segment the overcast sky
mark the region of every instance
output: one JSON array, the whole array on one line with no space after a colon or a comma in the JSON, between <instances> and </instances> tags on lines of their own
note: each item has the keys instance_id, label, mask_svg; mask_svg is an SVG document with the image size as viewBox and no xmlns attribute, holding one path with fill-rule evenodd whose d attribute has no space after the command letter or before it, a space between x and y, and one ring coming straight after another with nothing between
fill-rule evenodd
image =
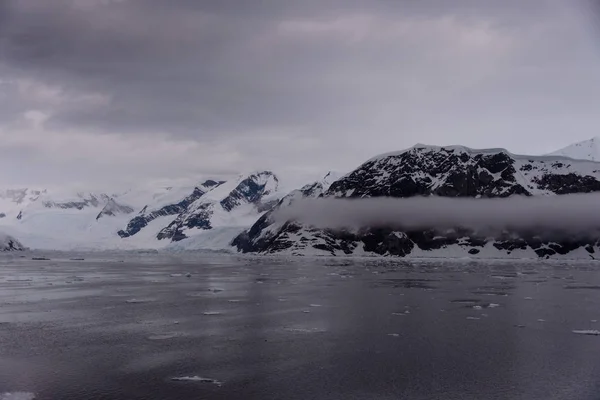
<instances>
[{"instance_id":1,"label":"overcast sky","mask_svg":"<svg viewBox=\"0 0 600 400\"><path fill-rule=\"evenodd\" d=\"M600 8L595 0L75 0L0 0L0 185L48 185L68 182L113 183L139 179L205 176L268 168L287 176L312 174L332 169L344 172L377 154L420 144L461 144L476 148L503 147L517 153L543 154L600 134Z\"/></svg>"}]
</instances>

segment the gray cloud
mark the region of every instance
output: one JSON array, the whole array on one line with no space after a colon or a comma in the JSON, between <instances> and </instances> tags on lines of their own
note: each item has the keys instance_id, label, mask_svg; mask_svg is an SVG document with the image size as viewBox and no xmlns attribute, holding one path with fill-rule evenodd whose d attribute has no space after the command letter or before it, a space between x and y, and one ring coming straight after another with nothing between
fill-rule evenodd
<instances>
[{"instance_id":1,"label":"gray cloud","mask_svg":"<svg viewBox=\"0 0 600 400\"><path fill-rule=\"evenodd\" d=\"M507 147L517 153L542 153L598 134L600 93L600 56L597 10L587 0L487 1L309 0L305 1L101 0L0 0L0 148L3 136L30 135L30 140L21 140L20 151L40 154L40 169L57 166L36 138L70 135L83 148L94 143L93 135L110 137L116 151L85 159L98 179L115 171L98 160L112 158L114 166L138 176L157 172L156 160L141 153L129 156L117 149L154 140L165 150L159 174L176 176L184 171L215 172L263 167L283 171L349 169L377 153L410 146L417 142L468 145L474 147ZM190 150L186 162L167 152L183 143L203 149L195 160ZM78 162L72 151L56 149L64 162ZM27 117L32 109L45 115L38 123ZM211 151L217 159L213 165L199 159ZM36 170L30 164L18 170ZM30 172L19 177L30 179Z\"/></svg>"},{"instance_id":2,"label":"gray cloud","mask_svg":"<svg viewBox=\"0 0 600 400\"><path fill-rule=\"evenodd\" d=\"M393 198L345 199L334 199L324 198L299 200L286 207L279 208L273 215L275 221L281 223L292 220L320 228L343 229L358 229L368 227L396 227L403 230L436 228L441 230L462 227L492 234L506 229L518 231L528 229L537 232L546 232L559 231L563 233L582 234L596 231L600 225L600 194L577 194L558 196L530 197L517 196L506 199L473 199L436 197L397 199Z\"/></svg>"}]
</instances>

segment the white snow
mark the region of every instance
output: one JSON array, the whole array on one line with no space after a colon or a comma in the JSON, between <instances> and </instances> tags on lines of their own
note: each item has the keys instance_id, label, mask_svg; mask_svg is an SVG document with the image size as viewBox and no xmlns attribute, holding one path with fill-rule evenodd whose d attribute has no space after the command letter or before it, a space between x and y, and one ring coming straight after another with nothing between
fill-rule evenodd
<instances>
[{"instance_id":1,"label":"white snow","mask_svg":"<svg viewBox=\"0 0 600 400\"><path fill-rule=\"evenodd\" d=\"M167 333L152 335L147 338L150 340L166 340L180 337L185 336L183 333L177 332L173 332L171 333Z\"/></svg>"},{"instance_id":2,"label":"white snow","mask_svg":"<svg viewBox=\"0 0 600 400\"><path fill-rule=\"evenodd\" d=\"M184 376L180 377L175 377L171 378L172 381L187 382L192 382L209 383L221 386L223 383L215 379L202 377L198 376Z\"/></svg>"},{"instance_id":3,"label":"white snow","mask_svg":"<svg viewBox=\"0 0 600 400\"><path fill-rule=\"evenodd\" d=\"M576 334L587 335L599 336L600 335L600 331L596 330L573 330L572 332Z\"/></svg>"},{"instance_id":4,"label":"white snow","mask_svg":"<svg viewBox=\"0 0 600 400\"><path fill-rule=\"evenodd\" d=\"M600 136L598 136L581 142L575 143L566 147L551 153L548 155L554 155L568 157L574 159L588 160L595 161L600 161Z\"/></svg>"}]
</instances>

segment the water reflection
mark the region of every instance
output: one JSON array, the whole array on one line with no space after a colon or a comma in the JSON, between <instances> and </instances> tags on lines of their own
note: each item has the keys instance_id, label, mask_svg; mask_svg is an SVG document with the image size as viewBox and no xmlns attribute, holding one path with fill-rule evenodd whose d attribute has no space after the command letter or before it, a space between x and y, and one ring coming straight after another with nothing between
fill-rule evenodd
<instances>
[{"instance_id":1,"label":"water reflection","mask_svg":"<svg viewBox=\"0 0 600 400\"><path fill-rule=\"evenodd\" d=\"M12 391L35 392L40 399L119 398L139 399L194 398L294 399L399 398L484 398L489 399L594 398L600 354L597 336L572 333L598 330L600 277L589 265L558 263L521 264L517 262L483 263L437 261L335 260L248 260L223 257L142 262L138 260L116 263L92 261L48 264L7 261L0 289L0 341L0 394Z\"/></svg>"}]
</instances>

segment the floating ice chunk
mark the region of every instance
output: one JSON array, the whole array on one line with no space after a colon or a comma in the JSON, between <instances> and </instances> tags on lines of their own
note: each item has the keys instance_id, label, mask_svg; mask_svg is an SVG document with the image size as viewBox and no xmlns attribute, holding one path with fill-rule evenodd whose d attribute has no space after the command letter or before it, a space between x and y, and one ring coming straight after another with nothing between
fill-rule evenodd
<instances>
[{"instance_id":1,"label":"floating ice chunk","mask_svg":"<svg viewBox=\"0 0 600 400\"><path fill-rule=\"evenodd\" d=\"M477 310L481 310L482 308L482 306L476 305L472 307L473 309Z\"/></svg>"},{"instance_id":2,"label":"floating ice chunk","mask_svg":"<svg viewBox=\"0 0 600 400\"><path fill-rule=\"evenodd\" d=\"M205 311L207 312L203 312L203 315L211 316L223 314L221 312L217 311Z\"/></svg>"},{"instance_id":3,"label":"floating ice chunk","mask_svg":"<svg viewBox=\"0 0 600 400\"><path fill-rule=\"evenodd\" d=\"M397 316L404 316L405 314L404 312L400 313L401 312L393 312L392 315Z\"/></svg>"},{"instance_id":4,"label":"floating ice chunk","mask_svg":"<svg viewBox=\"0 0 600 400\"><path fill-rule=\"evenodd\" d=\"M596 320L592 320L589 322L595 323L598 321Z\"/></svg>"},{"instance_id":5,"label":"floating ice chunk","mask_svg":"<svg viewBox=\"0 0 600 400\"><path fill-rule=\"evenodd\" d=\"M31 400L35 399L35 395L33 393L23 392L6 392L8 393L4 393L0 394L0 400Z\"/></svg>"},{"instance_id":6,"label":"floating ice chunk","mask_svg":"<svg viewBox=\"0 0 600 400\"><path fill-rule=\"evenodd\" d=\"M303 310L303 313L310 313L310 310Z\"/></svg>"},{"instance_id":7,"label":"floating ice chunk","mask_svg":"<svg viewBox=\"0 0 600 400\"><path fill-rule=\"evenodd\" d=\"M169 275L171 276L169 277L180 277L183 275L180 273L174 273Z\"/></svg>"},{"instance_id":8,"label":"floating ice chunk","mask_svg":"<svg viewBox=\"0 0 600 400\"><path fill-rule=\"evenodd\" d=\"M533 300L533 298L531 297L526 297L523 299L528 300Z\"/></svg>"},{"instance_id":9,"label":"floating ice chunk","mask_svg":"<svg viewBox=\"0 0 600 400\"><path fill-rule=\"evenodd\" d=\"M310 304L310 307L321 307L321 305L319 304Z\"/></svg>"},{"instance_id":10,"label":"floating ice chunk","mask_svg":"<svg viewBox=\"0 0 600 400\"><path fill-rule=\"evenodd\" d=\"M498 304L494 303L490 303L488 306L488 308L495 308L501 306Z\"/></svg>"},{"instance_id":11,"label":"floating ice chunk","mask_svg":"<svg viewBox=\"0 0 600 400\"><path fill-rule=\"evenodd\" d=\"M469 316L471 317L466 317L467 320L480 320L480 318L476 317Z\"/></svg>"},{"instance_id":12,"label":"floating ice chunk","mask_svg":"<svg viewBox=\"0 0 600 400\"><path fill-rule=\"evenodd\" d=\"M587 335L591 335L598 336L600 335L600 331L596 330L573 330L572 332L576 334Z\"/></svg>"},{"instance_id":13,"label":"floating ice chunk","mask_svg":"<svg viewBox=\"0 0 600 400\"><path fill-rule=\"evenodd\" d=\"M182 377L175 377L171 378L172 381L185 382L190 382L209 383L214 384L220 387L223 383L215 379L202 377L198 376L184 376Z\"/></svg>"},{"instance_id":14,"label":"floating ice chunk","mask_svg":"<svg viewBox=\"0 0 600 400\"><path fill-rule=\"evenodd\" d=\"M166 340L183 336L185 336L181 333L177 332L173 332L171 333L158 334L147 337L150 340Z\"/></svg>"},{"instance_id":15,"label":"floating ice chunk","mask_svg":"<svg viewBox=\"0 0 600 400\"><path fill-rule=\"evenodd\" d=\"M401 336L397 333L391 333L389 334L388 335L388 336L397 337Z\"/></svg>"},{"instance_id":16,"label":"floating ice chunk","mask_svg":"<svg viewBox=\"0 0 600 400\"><path fill-rule=\"evenodd\" d=\"M317 333L326 331L324 329L316 328L311 328L293 327L289 327L284 329L286 330L286 331L298 333Z\"/></svg>"},{"instance_id":17,"label":"floating ice chunk","mask_svg":"<svg viewBox=\"0 0 600 400\"><path fill-rule=\"evenodd\" d=\"M149 299L138 299L134 298L126 301L126 303L134 304L141 303L151 302L155 300Z\"/></svg>"},{"instance_id":18,"label":"floating ice chunk","mask_svg":"<svg viewBox=\"0 0 600 400\"><path fill-rule=\"evenodd\" d=\"M546 320L544 319L539 319L536 321L541 322L546 322Z\"/></svg>"}]
</instances>

